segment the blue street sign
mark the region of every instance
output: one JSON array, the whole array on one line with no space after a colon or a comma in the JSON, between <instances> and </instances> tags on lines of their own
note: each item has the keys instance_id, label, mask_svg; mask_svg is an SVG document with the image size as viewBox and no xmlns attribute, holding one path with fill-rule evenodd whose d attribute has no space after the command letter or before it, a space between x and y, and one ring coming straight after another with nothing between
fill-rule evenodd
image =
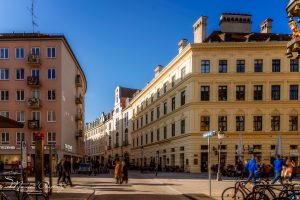
<instances>
[{"instance_id":1,"label":"blue street sign","mask_svg":"<svg viewBox=\"0 0 300 200\"><path fill-rule=\"evenodd\" d=\"M203 138L209 138L215 135L216 133L216 131L207 131L209 132L205 132L203 135Z\"/></svg>"}]
</instances>

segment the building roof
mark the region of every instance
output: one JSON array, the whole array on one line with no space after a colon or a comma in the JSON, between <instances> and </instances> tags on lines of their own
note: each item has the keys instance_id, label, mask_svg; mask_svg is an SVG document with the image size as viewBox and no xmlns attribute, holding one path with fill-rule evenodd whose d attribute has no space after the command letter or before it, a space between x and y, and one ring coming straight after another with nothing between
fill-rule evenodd
<instances>
[{"instance_id":1,"label":"building roof","mask_svg":"<svg viewBox=\"0 0 300 200\"><path fill-rule=\"evenodd\" d=\"M24 124L11 119L5 117L0 115L0 128L23 128L24 126Z\"/></svg>"},{"instance_id":2,"label":"building roof","mask_svg":"<svg viewBox=\"0 0 300 200\"><path fill-rule=\"evenodd\" d=\"M226 33L219 31L214 31L206 38L205 43L218 42L258 42L277 41L289 41L292 39L291 35L287 34L264 33Z\"/></svg>"},{"instance_id":3,"label":"building roof","mask_svg":"<svg viewBox=\"0 0 300 200\"><path fill-rule=\"evenodd\" d=\"M128 98L132 98L134 94L138 91L139 91L141 90L137 89L122 87L120 85L119 89L120 87L120 95L121 99L123 97Z\"/></svg>"},{"instance_id":4,"label":"building roof","mask_svg":"<svg viewBox=\"0 0 300 200\"><path fill-rule=\"evenodd\" d=\"M7 41L11 40L15 41L16 40L36 40L51 39L55 39L62 40L66 45L68 50L69 48L70 52L70 53L75 62L83 76L83 78L85 82L85 91L84 89L85 93L87 89L87 80L83 71L77 59L68 42L66 38L63 34L53 34L35 33L0 33L0 41L3 40Z\"/></svg>"},{"instance_id":5,"label":"building roof","mask_svg":"<svg viewBox=\"0 0 300 200\"><path fill-rule=\"evenodd\" d=\"M238 13L234 13L226 12L221 14L224 15L234 15L247 16L253 16L249 14Z\"/></svg>"}]
</instances>

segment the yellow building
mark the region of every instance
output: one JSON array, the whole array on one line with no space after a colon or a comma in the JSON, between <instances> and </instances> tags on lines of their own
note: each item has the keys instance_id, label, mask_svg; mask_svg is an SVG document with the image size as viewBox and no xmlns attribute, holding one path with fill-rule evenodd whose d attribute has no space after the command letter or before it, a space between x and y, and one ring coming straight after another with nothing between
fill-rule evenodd
<instances>
[{"instance_id":1,"label":"yellow building","mask_svg":"<svg viewBox=\"0 0 300 200\"><path fill-rule=\"evenodd\" d=\"M188 44L186 39L179 41L179 53L166 67L158 66L155 70L155 78L131 100L129 106L132 111L132 116L129 120L131 124L131 163L137 166L148 166L158 158L159 166L163 169L171 168L179 171L202 172L207 170L208 150L207 140L202 137L203 133L212 130L222 130L226 133L221 146L221 162L226 165L235 163L237 159L237 144L240 139L243 144L243 158L248 159L253 152L261 158L262 163L270 163L275 154L277 137L282 136L282 156L291 156L299 165L299 148L300 144L299 123L300 104L299 99L299 60L289 59L285 55L287 41L291 40L289 35L271 33L272 25L272 19L267 19L261 25L261 33L251 33L251 15L224 13L220 19L220 31L214 31L206 38L206 23L207 17L201 17L194 25L194 43ZM212 149L212 163L216 164L218 159L217 152L219 142L216 136L211 139Z\"/></svg>"}]
</instances>

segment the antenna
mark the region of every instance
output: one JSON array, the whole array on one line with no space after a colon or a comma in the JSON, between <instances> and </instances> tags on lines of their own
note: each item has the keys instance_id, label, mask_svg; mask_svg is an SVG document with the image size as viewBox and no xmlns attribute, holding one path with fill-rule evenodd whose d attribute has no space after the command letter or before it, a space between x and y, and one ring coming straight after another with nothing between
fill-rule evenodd
<instances>
[{"instance_id":1,"label":"antenna","mask_svg":"<svg viewBox=\"0 0 300 200\"><path fill-rule=\"evenodd\" d=\"M29 9L32 19L32 24L33 34L35 31L35 27L38 27L38 24L36 22L37 18L35 14L35 8L34 10L35 4L35 0L30 0L32 1L31 4L31 8Z\"/></svg>"}]
</instances>

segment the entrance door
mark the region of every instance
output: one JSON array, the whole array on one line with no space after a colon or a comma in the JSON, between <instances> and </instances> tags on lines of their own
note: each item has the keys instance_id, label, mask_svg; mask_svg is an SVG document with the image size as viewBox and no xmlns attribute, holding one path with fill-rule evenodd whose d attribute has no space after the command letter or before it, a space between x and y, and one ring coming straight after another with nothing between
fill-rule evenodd
<instances>
[{"instance_id":1,"label":"entrance door","mask_svg":"<svg viewBox=\"0 0 300 200\"><path fill-rule=\"evenodd\" d=\"M207 172L208 170L207 165L208 167L208 152L201 152L201 161L200 165L201 169L201 172Z\"/></svg>"}]
</instances>

